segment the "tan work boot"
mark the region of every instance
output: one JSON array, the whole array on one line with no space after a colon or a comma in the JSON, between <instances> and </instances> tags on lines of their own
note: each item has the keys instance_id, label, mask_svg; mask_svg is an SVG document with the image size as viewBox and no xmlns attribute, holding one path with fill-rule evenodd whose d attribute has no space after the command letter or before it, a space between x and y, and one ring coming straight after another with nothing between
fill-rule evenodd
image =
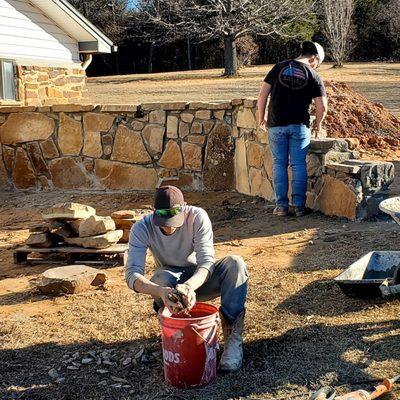
<instances>
[{"instance_id":1,"label":"tan work boot","mask_svg":"<svg viewBox=\"0 0 400 400\"><path fill-rule=\"evenodd\" d=\"M237 317L235 321L231 324L228 323L221 312L220 313L223 332L224 340L224 349L219 365L219 369L223 372L230 372L235 371L241 368L242 364L243 356L243 340L242 336L243 334L245 310L243 310Z\"/></svg>"}]
</instances>

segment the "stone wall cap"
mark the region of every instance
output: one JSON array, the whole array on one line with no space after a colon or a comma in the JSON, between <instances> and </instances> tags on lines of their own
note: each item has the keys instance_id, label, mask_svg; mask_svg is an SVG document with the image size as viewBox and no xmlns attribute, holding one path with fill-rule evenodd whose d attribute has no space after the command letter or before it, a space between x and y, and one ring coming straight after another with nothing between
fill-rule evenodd
<instances>
[{"instance_id":1,"label":"stone wall cap","mask_svg":"<svg viewBox=\"0 0 400 400\"><path fill-rule=\"evenodd\" d=\"M214 102L191 102L189 105L189 109L192 110L206 109L207 110L219 110L230 109L232 108L232 104L231 102L223 101L216 101Z\"/></svg>"},{"instance_id":2,"label":"stone wall cap","mask_svg":"<svg viewBox=\"0 0 400 400\"><path fill-rule=\"evenodd\" d=\"M140 105L140 106L143 111L164 110L170 110L174 111L175 110L185 110L188 103L186 102L168 102L170 103L164 102L156 102L154 103L144 103Z\"/></svg>"},{"instance_id":3,"label":"stone wall cap","mask_svg":"<svg viewBox=\"0 0 400 400\"><path fill-rule=\"evenodd\" d=\"M358 174L361 170L361 167L357 165L351 165L344 163L330 163L326 165L326 170L330 169L338 172L342 172L354 175Z\"/></svg>"},{"instance_id":4,"label":"stone wall cap","mask_svg":"<svg viewBox=\"0 0 400 400\"><path fill-rule=\"evenodd\" d=\"M98 105L90 104L86 105L82 104L61 104L59 105L53 105L51 108L52 112L89 112L94 110L97 106Z\"/></svg>"},{"instance_id":5,"label":"stone wall cap","mask_svg":"<svg viewBox=\"0 0 400 400\"><path fill-rule=\"evenodd\" d=\"M138 105L130 104L103 104L105 105L100 105L99 110L101 112L136 112L138 108Z\"/></svg>"},{"instance_id":6,"label":"stone wall cap","mask_svg":"<svg viewBox=\"0 0 400 400\"><path fill-rule=\"evenodd\" d=\"M28 112L32 112L36 111L37 107L35 106L0 106L0 113L13 113Z\"/></svg>"}]
</instances>

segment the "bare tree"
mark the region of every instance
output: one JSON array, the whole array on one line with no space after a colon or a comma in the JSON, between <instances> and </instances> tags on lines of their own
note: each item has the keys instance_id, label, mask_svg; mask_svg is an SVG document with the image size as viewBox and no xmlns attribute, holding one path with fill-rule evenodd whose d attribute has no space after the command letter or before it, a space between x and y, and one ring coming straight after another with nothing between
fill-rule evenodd
<instances>
[{"instance_id":1,"label":"bare tree","mask_svg":"<svg viewBox=\"0 0 400 400\"><path fill-rule=\"evenodd\" d=\"M236 41L240 38L251 34L265 36L277 35L287 37L297 37L298 33L294 26L299 23L308 22L312 16L311 9L314 0L142 0L141 5L146 7L146 11L150 20L167 28L175 38L190 38L194 41L200 42L218 38L222 39L224 45L225 75L236 75L238 69Z\"/></svg>"},{"instance_id":2,"label":"bare tree","mask_svg":"<svg viewBox=\"0 0 400 400\"><path fill-rule=\"evenodd\" d=\"M324 20L324 26L323 30L329 44L330 53L334 63L334 67L343 67L343 62L347 57L351 46L349 38L352 24L352 17L354 10L354 0L321 0L322 9L322 13Z\"/></svg>"}]
</instances>

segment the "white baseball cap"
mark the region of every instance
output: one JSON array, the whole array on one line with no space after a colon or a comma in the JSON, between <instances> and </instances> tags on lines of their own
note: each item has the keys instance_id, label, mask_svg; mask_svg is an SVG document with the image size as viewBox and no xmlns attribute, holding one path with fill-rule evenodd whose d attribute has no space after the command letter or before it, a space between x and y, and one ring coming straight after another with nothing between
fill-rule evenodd
<instances>
[{"instance_id":1,"label":"white baseball cap","mask_svg":"<svg viewBox=\"0 0 400 400\"><path fill-rule=\"evenodd\" d=\"M302 54L310 54L317 55L319 60L318 66L320 66L322 63L325 57L325 53L323 48L319 43L310 41L304 41L302 45Z\"/></svg>"}]
</instances>

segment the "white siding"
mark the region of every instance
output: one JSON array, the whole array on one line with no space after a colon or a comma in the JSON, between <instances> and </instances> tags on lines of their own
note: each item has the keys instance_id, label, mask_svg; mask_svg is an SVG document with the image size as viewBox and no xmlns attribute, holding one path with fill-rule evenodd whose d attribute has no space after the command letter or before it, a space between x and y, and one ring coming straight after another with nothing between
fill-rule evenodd
<instances>
[{"instance_id":1,"label":"white siding","mask_svg":"<svg viewBox=\"0 0 400 400\"><path fill-rule=\"evenodd\" d=\"M35 7L25 0L0 0L0 58L9 58L19 60L28 60L51 63L52 62L70 64L75 62L79 62L79 51L77 41L69 36L63 31L52 21L45 16L42 11Z\"/></svg>"}]
</instances>

